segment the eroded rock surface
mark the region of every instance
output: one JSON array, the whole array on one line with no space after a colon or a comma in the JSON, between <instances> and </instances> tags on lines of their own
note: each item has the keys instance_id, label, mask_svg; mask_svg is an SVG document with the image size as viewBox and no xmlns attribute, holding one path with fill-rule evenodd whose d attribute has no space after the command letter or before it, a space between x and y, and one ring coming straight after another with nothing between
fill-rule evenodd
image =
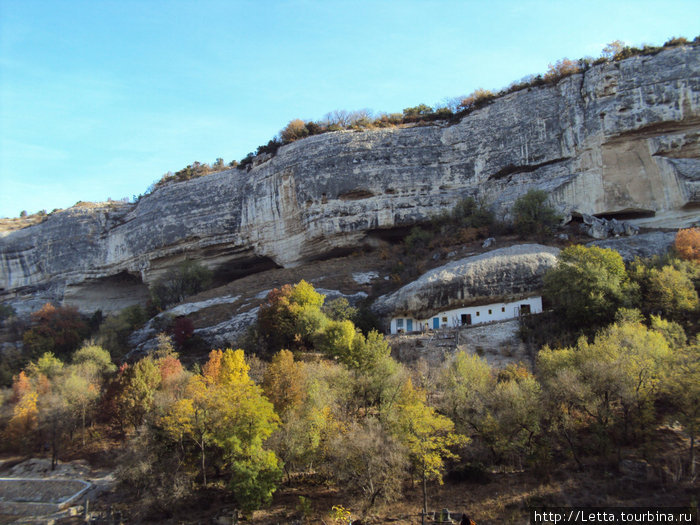
<instances>
[{"instance_id":1,"label":"eroded rock surface","mask_svg":"<svg viewBox=\"0 0 700 525\"><path fill-rule=\"evenodd\" d=\"M416 280L385 296L380 297L371 308L380 316L400 315L410 315L420 318L427 318L437 311L471 305L504 302L537 292L541 289L544 273L556 265L559 249L536 244L522 244L494 250L478 255L455 261L429 271Z\"/></svg>"},{"instance_id":2,"label":"eroded rock surface","mask_svg":"<svg viewBox=\"0 0 700 525\"><path fill-rule=\"evenodd\" d=\"M50 215L45 222L19 230L0 233L0 298L27 312L46 300L65 301L87 311L117 309L143 300L146 286L185 258L199 259L222 277L278 266L288 267L376 242L382 231L409 226L455 204L464 195L484 197L502 217L508 218L513 201L532 188L544 189L563 213L615 216L645 216L646 226L653 226L654 216L663 217L664 225L681 226L697 221L697 205L700 199L700 47L686 46L594 67L550 86L529 88L504 96L452 125L445 123L419 127L329 133L304 139L281 148L276 156L258 160L250 171L233 170L163 187L133 205L112 203L101 206L77 207Z\"/></svg>"}]
</instances>

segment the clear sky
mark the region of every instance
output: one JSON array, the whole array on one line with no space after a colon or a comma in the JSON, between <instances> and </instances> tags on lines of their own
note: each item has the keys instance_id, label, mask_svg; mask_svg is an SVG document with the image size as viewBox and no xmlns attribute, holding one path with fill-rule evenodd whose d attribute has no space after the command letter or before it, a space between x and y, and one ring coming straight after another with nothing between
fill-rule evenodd
<instances>
[{"instance_id":1,"label":"clear sky","mask_svg":"<svg viewBox=\"0 0 700 525\"><path fill-rule=\"evenodd\" d=\"M396 112L421 103L433 105L447 98L469 93L476 88L499 89L529 74L545 73L548 64L562 58L598 57L604 44L619 39L634 45L661 44L673 35L694 38L700 31L700 4L697 0L561 1L275 0L136 0L0 0L0 217L68 207L79 200L96 201L139 195L165 172L178 170L195 161L238 160L272 138L291 118L318 120L334 109Z\"/></svg>"}]
</instances>

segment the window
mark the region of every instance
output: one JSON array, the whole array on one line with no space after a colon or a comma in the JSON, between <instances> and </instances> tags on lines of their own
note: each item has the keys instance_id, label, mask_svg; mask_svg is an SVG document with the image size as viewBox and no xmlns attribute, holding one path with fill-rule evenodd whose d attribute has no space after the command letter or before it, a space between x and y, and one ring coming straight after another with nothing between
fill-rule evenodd
<instances>
[{"instance_id":1,"label":"window","mask_svg":"<svg viewBox=\"0 0 700 525\"><path fill-rule=\"evenodd\" d=\"M501 310L501 312L505 312L505 307L502 307Z\"/></svg>"},{"instance_id":2,"label":"window","mask_svg":"<svg viewBox=\"0 0 700 525\"><path fill-rule=\"evenodd\" d=\"M480 316L480 312L478 310L476 313L476 316Z\"/></svg>"},{"instance_id":3,"label":"window","mask_svg":"<svg viewBox=\"0 0 700 525\"><path fill-rule=\"evenodd\" d=\"M442 317L442 321L443 323L447 323L448 319L447 317Z\"/></svg>"},{"instance_id":4,"label":"window","mask_svg":"<svg viewBox=\"0 0 700 525\"><path fill-rule=\"evenodd\" d=\"M397 319L396 321L396 325L397 329L403 329L404 324L404 320L402 319Z\"/></svg>"},{"instance_id":5,"label":"window","mask_svg":"<svg viewBox=\"0 0 700 525\"><path fill-rule=\"evenodd\" d=\"M489 316L490 315L492 314L492 310L490 308L488 311Z\"/></svg>"}]
</instances>

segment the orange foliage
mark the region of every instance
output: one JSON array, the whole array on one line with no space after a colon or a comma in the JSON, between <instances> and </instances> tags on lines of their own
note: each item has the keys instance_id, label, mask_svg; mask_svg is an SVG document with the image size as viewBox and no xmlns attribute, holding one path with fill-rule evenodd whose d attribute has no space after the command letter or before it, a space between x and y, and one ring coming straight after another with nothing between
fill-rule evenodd
<instances>
[{"instance_id":1,"label":"orange foliage","mask_svg":"<svg viewBox=\"0 0 700 525\"><path fill-rule=\"evenodd\" d=\"M221 364L223 356L223 352L220 350L212 350L209 355L209 359L202 369L202 374L208 383L213 384L218 383L221 370Z\"/></svg>"},{"instance_id":2,"label":"orange foliage","mask_svg":"<svg viewBox=\"0 0 700 525\"><path fill-rule=\"evenodd\" d=\"M31 389L31 385L29 379L23 370L18 375L13 378L13 393L12 402L16 403Z\"/></svg>"},{"instance_id":3,"label":"orange foliage","mask_svg":"<svg viewBox=\"0 0 700 525\"><path fill-rule=\"evenodd\" d=\"M700 262L700 228L694 227L693 228L683 229L678 231L675 241L675 248L679 255L684 259L697 262Z\"/></svg>"},{"instance_id":4,"label":"orange foliage","mask_svg":"<svg viewBox=\"0 0 700 525\"><path fill-rule=\"evenodd\" d=\"M159 370L161 374L162 382L165 383L171 378L176 378L183 372L183 368L181 362L176 357L172 355L168 355L158 361Z\"/></svg>"}]
</instances>

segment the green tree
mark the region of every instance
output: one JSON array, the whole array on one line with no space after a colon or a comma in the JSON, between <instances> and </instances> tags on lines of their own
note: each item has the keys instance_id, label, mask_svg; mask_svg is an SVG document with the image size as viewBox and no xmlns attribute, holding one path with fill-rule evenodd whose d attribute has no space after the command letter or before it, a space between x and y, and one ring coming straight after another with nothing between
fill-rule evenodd
<instances>
[{"instance_id":1,"label":"green tree","mask_svg":"<svg viewBox=\"0 0 700 525\"><path fill-rule=\"evenodd\" d=\"M637 322L623 322L614 324L600 331L591 344L582 336L575 347L553 350L545 347L538 355L537 366L544 386L549 396L561 407L596 432L601 450L605 450L610 441L619 445L635 435L642 437L655 416L654 402L658 394L663 371L671 355L668 344L662 335Z\"/></svg>"},{"instance_id":2,"label":"green tree","mask_svg":"<svg viewBox=\"0 0 700 525\"><path fill-rule=\"evenodd\" d=\"M575 245L562 250L556 267L547 272L544 278L544 296L562 316L569 326L577 328L601 326L613 319L616 311L620 308L636 301L638 287L630 282L622 259L619 253L613 250Z\"/></svg>"},{"instance_id":3,"label":"green tree","mask_svg":"<svg viewBox=\"0 0 700 525\"><path fill-rule=\"evenodd\" d=\"M154 409L156 392L161 383L161 375L157 365L151 357L145 357L125 371L124 388L120 395L120 404L127 420L137 429L141 426L146 416Z\"/></svg>"},{"instance_id":4,"label":"green tree","mask_svg":"<svg viewBox=\"0 0 700 525\"><path fill-rule=\"evenodd\" d=\"M514 225L517 231L522 235L530 235L534 234L541 235L554 229L560 219L553 207L548 203L549 197L548 193L542 190L529 190L526 194L518 198L515 202L513 207Z\"/></svg>"},{"instance_id":5,"label":"green tree","mask_svg":"<svg viewBox=\"0 0 700 525\"><path fill-rule=\"evenodd\" d=\"M185 298L195 294L209 287L212 281L212 272L207 267L196 261L190 260L186 260L178 265L177 267L168 271L165 276L154 282L150 289L151 301L156 308L163 310L174 304L181 302Z\"/></svg>"},{"instance_id":6,"label":"green tree","mask_svg":"<svg viewBox=\"0 0 700 525\"><path fill-rule=\"evenodd\" d=\"M458 202L452 211L452 218L460 227L467 228L477 228L488 227L492 225L494 221L494 215L483 200L478 201L473 197L466 197Z\"/></svg>"}]
</instances>

